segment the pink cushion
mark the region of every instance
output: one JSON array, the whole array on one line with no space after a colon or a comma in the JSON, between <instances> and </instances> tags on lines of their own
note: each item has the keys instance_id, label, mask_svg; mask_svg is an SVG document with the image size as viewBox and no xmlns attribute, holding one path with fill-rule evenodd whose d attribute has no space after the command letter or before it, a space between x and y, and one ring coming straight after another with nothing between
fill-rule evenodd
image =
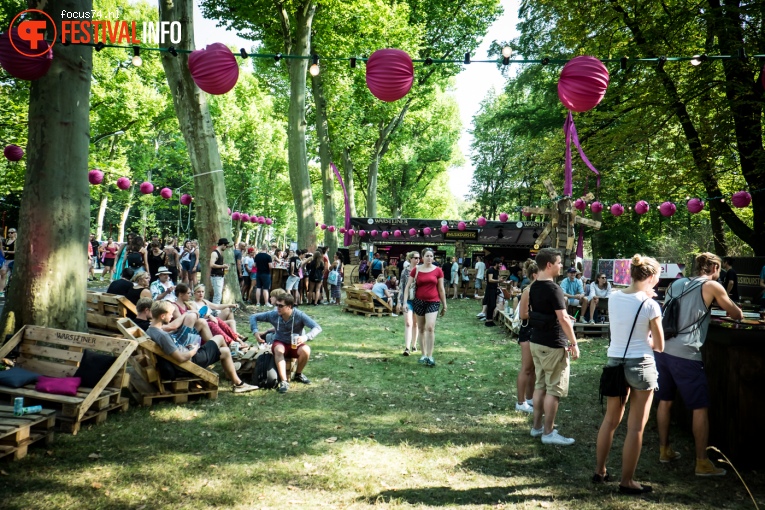
<instances>
[{"instance_id":1,"label":"pink cushion","mask_svg":"<svg viewBox=\"0 0 765 510\"><path fill-rule=\"evenodd\" d=\"M47 393L73 396L77 396L77 391L81 383L81 377L71 377L57 378L44 376L40 376L37 381L35 388L36 391Z\"/></svg>"}]
</instances>

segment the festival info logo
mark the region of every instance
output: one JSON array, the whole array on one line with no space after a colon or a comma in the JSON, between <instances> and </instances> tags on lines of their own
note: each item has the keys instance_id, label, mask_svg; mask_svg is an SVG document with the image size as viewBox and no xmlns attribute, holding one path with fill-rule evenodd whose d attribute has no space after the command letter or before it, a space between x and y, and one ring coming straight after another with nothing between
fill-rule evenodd
<instances>
[{"instance_id":1,"label":"festival info logo","mask_svg":"<svg viewBox=\"0 0 765 510\"><path fill-rule=\"evenodd\" d=\"M161 44L167 41L178 45L181 41L181 22L142 22L140 25L142 29L140 40L138 30L139 22L116 19L120 13L95 10L81 12L61 10L61 43L68 44L137 45L144 41L148 44ZM36 57L45 54L58 40L58 30L51 16L41 10L27 9L16 15L11 23L9 33L11 43L17 52L29 57ZM33 53L22 51L14 42L15 37L27 42ZM51 27L53 38L49 46L44 44L47 27ZM47 19L27 19L38 14ZM113 20L98 19L105 15ZM15 35L13 29L18 20L17 31Z\"/></svg>"}]
</instances>

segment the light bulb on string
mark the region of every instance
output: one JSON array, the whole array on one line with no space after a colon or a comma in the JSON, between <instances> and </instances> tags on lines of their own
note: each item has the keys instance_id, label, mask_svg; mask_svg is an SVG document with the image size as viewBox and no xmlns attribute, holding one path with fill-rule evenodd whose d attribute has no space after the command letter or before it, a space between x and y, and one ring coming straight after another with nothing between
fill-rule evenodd
<instances>
[{"instance_id":1,"label":"light bulb on string","mask_svg":"<svg viewBox=\"0 0 765 510\"><path fill-rule=\"evenodd\" d=\"M693 67L701 65L702 62L707 60L708 58L709 57L705 54L701 54L703 55L695 55L691 58L690 62Z\"/></svg>"},{"instance_id":2,"label":"light bulb on string","mask_svg":"<svg viewBox=\"0 0 765 510\"><path fill-rule=\"evenodd\" d=\"M512 54L512 50L509 46L505 46L502 50L501 54L502 54L503 59L502 64L505 65L509 65L510 61L511 60L509 60Z\"/></svg>"},{"instance_id":3,"label":"light bulb on string","mask_svg":"<svg viewBox=\"0 0 765 510\"><path fill-rule=\"evenodd\" d=\"M143 62L141 57L140 56L140 47L134 45L133 50L132 65L136 67L140 67L141 66Z\"/></svg>"},{"instance_id":4,"label":"light bulb on string","mask_svg":"<svg viewBox=\"0 0 765 510\"><path fill-rule=\"evenodd\" d=\"M318 76L320 73L320 69L318 65L319 64L312 64L309 69L309 74L310 72L311 76Z\"/></svg>"}]
</instances>

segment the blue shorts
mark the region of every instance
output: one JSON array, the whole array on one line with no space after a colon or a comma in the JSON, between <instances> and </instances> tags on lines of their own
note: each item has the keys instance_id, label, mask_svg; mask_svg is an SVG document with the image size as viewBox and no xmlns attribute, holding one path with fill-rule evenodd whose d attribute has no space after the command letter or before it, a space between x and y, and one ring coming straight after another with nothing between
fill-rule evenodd
<instances>
[{"instance_id":1,"label":"blue shorts","mask_svg":"<svg viewBox=\"0 0 765 510\"><path fill-rule=\"evenodd\" d=\"M661 400L668 401L674 400L676 390L679 390L680 394L687 409L695 410L709 407L710 403L708 384L702 361L689 360L664 353L655 353L656 364L659 372L657 397Z\"/></svg>"},{"instance_id":2,"label":"blue shorts","mask_svg":"<svg viewBox=\"0 0 765 510\"><path fill-rule=\"evenodd\" d=\"M192 265L190 260L186 260L188 261L181 261L181 265L182 269L186 271L190 271L192 269Z\"/></svg>"},{"instance_id":3,"label":"blue shorts","mask_svg":"<svg viewBox=\"0 0 765 510\"><path fill-rule=\"evenodd\" d=\"M270 290L271 284L271 275L263 273L257 273L257 289L261 289Z\"/></svg>"},{"instance_id":4,"label":"blue shorts","mask_svg":"<svg viewBox=\"0 0 765 510\"><path fill-rule=\"evenodd\" d=\"M627 358L624 362L624 370L626 381L630 388L642 391L655 390L659 388L658 381L659 377L654 356L647 355L639 358ZM617 358L609 357L606 366L619 366L622 362L622 358Z\"/></svg>"}]
</instances>

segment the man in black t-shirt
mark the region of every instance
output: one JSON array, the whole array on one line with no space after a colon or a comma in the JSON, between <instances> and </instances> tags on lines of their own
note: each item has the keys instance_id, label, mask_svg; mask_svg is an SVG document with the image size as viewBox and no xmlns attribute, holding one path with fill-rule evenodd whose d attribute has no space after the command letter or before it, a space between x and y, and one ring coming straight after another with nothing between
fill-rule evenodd
<instances>
[{"instance_id":1,"label":"man in black t-shirt","mask_svg":"<svg viewBox=\"0 0 765 510\"><path fill-rule=\"evenodd\" d=\"M261 297L261 293L263 296L264 305L270 308L272 306L269 300L269 291L271 287L271 276L272 258L267 252L268 245L264 243L261 247L260 252L253 258L257 269L256 284L256 296L255 305L260 307Z\"/></svg>"},{"instance_id":2,"label":"man in black t-shirt","mask_svg":"<svg viewBox=\"0 0 765 510\"><path fill-rule=\"evenodd\" d=\"M556 249L544 248L538 253L536 259L539 270L537 279L529 289L528 298L528 307L522 306L520 311L521 319L528 319L533 332L530 345L536 376L534 395L534 420L531 437L541 437L542 444L571 445L575 439L562 436L553 428L560 398L567 395L569 382L569 352L574 360L580 356L571 320L566 311L566 301L562 290L555 280L560 274L562 267L560 254Z\"/></svg>"},{"instance_id":3,"label":"man in black t-shirt","mask_svg":"<svg viewBox=\"0 0 765 510\"><path fill-rule=\"evenodd\" d=\"M499 270L501 263L501 259L496 257L493 261L493 266L488 269L486 273L486 278L487 284L483 302L486 307L485 326L492 327L496 325L493 321L494 314L496 307L498 292L498 285L500 280L499 275Z\"/></svg>"},{"instance_id":4,"label":"man in black t-shirt","mask_svg":"<svg viewBox=\"0 0 765 510\"><path fill-rule=\"evenodd\" d=\"M134 287L132 280L134 274L134 270L126 266L122 271L120 279L112 281L106 291L107 293L120 295L123 296L127 296L129 291Z\"/></svg>"},{"instance_id":5,"label":"man in black t-shirt","mask_svg":"<svg viewBox=\"0 0 765 510\"><path fill-rule=\"evenodd\" d=\"M723 285L731 300L735 302L739 301L738 279L737 274L733 267L735 260L731 257L723 257L723 267L726 271L725 277Z\"/></svg>"},{"instance_id":6,"label":"man in black t-shirt","mask_svg":"<svg viewBox=\"0 0 765 510\"><path fill-rule=\"evenodd\" d=\"M149 298L140 298L136 305L137 316L132 321L138 326L145 331L150 327L151 319L151 309L153 301Z\"/></svg>"}]
</instances>

